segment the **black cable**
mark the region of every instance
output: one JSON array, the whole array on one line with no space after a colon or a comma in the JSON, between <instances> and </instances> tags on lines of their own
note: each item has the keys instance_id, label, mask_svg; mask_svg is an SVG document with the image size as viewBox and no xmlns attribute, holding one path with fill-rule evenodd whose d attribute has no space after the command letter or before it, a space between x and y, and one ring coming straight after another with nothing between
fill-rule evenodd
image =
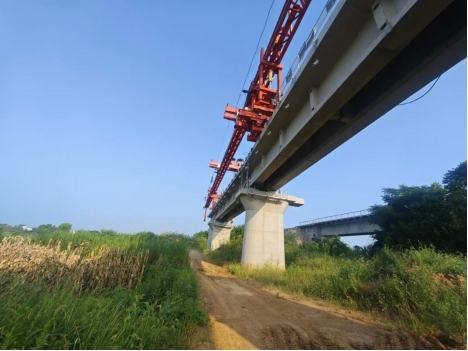
<instances>
[{"instance_id":1,"label":"black cable","mask_svg":"<svg viewBox=\"0 0 468 351\"><path fill-rule=\"evenodd\" d=\"M276 0L273 0L268 11L268 12L263 28L258 41L257 44L254 54L250 63L248 71L243 83L242 88L235 106L237 107L245 85L247 79L249 74L254 60L256 55L257 55L258 48L260 44L262 36L266 27L269 17L271 10L275 1Z\"/></svg>"},{"instance_id":2,"label":"black cable","mask_svg":"<svg viewBox=\"0 0 468 351\"><path fill-rule=\"evenodd\" d=\"M252 66L254 60L256 55L265 29L271 12L271 10L275 2L275 0L273 0L268 11L266 19L262 30L259 38L257 44L254 54L252 58L249 66L248 71L244 80L241 91L239 94L238 99L235 105L237 107L243 91L246 82ZM219 157L220 159L221 155L229 128L229 122L228 120L228 125L224 136L222 145ZM221 162L222 160L218 161Z\"/></svg>"},{"instance_id":3,"label":"black cable","mask_svg":"<svg viewBox=\"0 0 468 351\"><path fill-rule=\"evenodd\" d=\"M432 85L428 90L428 91L421 96L411 101L403 103L398 104L398 106L405 105L412 103L422 98L429 93L438 81L440 79L441 75L434 81L434 83Z\"/></svg>"},{"instance_id":4,"label":"black cable","mask_svg":"<svg viewBox=\"0 0 468 351\"><path fill-rule=\"evenodd\" d=\"M257 55L258 48L260 44L264 31L268 22L269 16L272 8L275 2L275 0L273 0L268 11L266 19L262 30L259 38L257 44L255 51L249 66L248 71L244 80L241 91L239 94L238 99L235 105L237 107L249 74L254 60L256 55ZM219 157L221 157L221 153L222 153L227 134L227 133L229 129L229 122L228 120L228 125L225 134ZM222 163L222 160L218 161ZM210 181L210 185L211 187L211 183Z\"/></svg>"},{"instance_id":5,"label":"black cable","mask_svg":"<svg viewBox=\"0 0 468 351\"><path fill-rule=\"evenodd\" d=\"M224 144L226 140L227 133L229 129L230 124L228 120L227 122L227 126L224 136L221 149L220 150L219 157L218 155L219 162L221 162L223 161L219 158L221 158L224 146Z\"/></svg>"}]
</instances>

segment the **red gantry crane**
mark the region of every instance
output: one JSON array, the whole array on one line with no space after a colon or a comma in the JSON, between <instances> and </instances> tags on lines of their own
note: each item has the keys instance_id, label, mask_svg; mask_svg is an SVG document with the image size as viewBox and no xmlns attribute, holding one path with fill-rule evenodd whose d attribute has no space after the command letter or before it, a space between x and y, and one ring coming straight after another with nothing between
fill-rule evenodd
<instances>
[{"instance_id":1,"label":"red gantry crane","mask_svg":"<svg viewBox=\"0 0 468 351\"><path fill-rule=\"evenodd\" d=\"M309 5L312 0L286 0L266 50L262 47L260 53L260 63L256 74L249 87L243 109L227 105L224 114L224 118L234 122L234 131L221 163L212 161L209 167L217 169L216 177L206 197L204 221L206 218L206 212L212 203L212 210L220 196L216 193L227 170L236 172L240 169L240 165L234 161L234 156L245 133L249 132L246 140L256 142L264 127L272 115L282 96L281 86L282 80L281 73L282 67L281 62Z\"/></svg>"}]
</instances>

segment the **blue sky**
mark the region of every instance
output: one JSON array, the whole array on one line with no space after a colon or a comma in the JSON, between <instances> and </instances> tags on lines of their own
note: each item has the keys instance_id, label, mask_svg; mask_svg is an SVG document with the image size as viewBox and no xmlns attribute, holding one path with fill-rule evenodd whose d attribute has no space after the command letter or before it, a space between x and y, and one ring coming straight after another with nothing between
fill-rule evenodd
<instances>
[{"instance_id":1,"label":"blue sky","mask_svg":"<svg viewBox=\"0 0 468 351\"><path fill-rule=\"evenodd\" d=\"M0 157L3 166L0 175L0 222L36 226L40 224L70 222L75 228L94 229L111 228L120 231L177 231L189 234L208 228L202 220L204 199L212 172L208 167L210 159L219 159L223 153L232 128L222 117L226 102L235 105L271 1L182 1L68 1L48 0L39 2L21 1L4 1L0 3L0 39L4 47L0 58ZM285 216L285 226L294 226L300 221L362 209L380 202L381 188L401 185L420 185L440 181L444 173L466 159L466 59L442 76L432 91L418 102L394 109L287 185L283 190L306 199L306 206L288 209ZM312 3L283 62L286 72L323 7L326 0L317 0ZM283 2L276 0L261 43L266 46ZM253 145L244 140L237 155L241 157ZM242 216L235 221L242 224Z\"/></svg>"}]
</instances>

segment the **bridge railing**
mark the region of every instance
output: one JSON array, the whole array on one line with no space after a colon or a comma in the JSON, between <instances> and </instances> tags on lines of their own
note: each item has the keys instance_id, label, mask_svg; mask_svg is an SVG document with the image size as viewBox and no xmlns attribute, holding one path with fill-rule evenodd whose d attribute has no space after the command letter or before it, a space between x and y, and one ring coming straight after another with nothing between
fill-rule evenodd
<instances>
[{"instance_id":1,"label":"bridge railing","mask_svg":"<svg viewBox=\"0 0 468 351\"><path fill-rule=\"evenodd\" d=\"M366 216L368 216L371 214L369 210L359 210L361 211L356 211L337 215L319 218L307 221L299 222L299 226L311 225L325 222L329 222L347 219L351 219L358 218Z\"/></svg>"},{"instance_id":2,"label":"bridge railing","mask_svg":"<svg viewBox=\"0 0 468 351\"><path fill-rule=\"evenodd\" d=\"M292 64L282 83L282 90L285 91L287 86L291 81L300 67L301 62L311 47L318 45L317 38L324 25L327 18L333 8L334 8L335 4L344 0L328 0L325 5L311 32L306 40L301 47L298 54Z\"/></svg>"}]
</instances>

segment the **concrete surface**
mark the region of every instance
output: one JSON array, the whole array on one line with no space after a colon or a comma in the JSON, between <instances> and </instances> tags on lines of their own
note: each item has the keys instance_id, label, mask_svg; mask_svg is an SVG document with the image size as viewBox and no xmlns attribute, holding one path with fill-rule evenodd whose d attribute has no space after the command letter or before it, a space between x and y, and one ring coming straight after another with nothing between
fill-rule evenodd
<instances>
[{"instance_id":1,"label":"concrete surface","mask_svg":"<svg viewBox=\"0 0 468 351\"><path fill-rule=\"evenodd\" d=\"M229 242L230 236L231 231L234 225L232 221L226 222L212 221L208 223L209 226L208 235L207 250L215 250L225 243Z\"/></svg>"}]
</instances>

